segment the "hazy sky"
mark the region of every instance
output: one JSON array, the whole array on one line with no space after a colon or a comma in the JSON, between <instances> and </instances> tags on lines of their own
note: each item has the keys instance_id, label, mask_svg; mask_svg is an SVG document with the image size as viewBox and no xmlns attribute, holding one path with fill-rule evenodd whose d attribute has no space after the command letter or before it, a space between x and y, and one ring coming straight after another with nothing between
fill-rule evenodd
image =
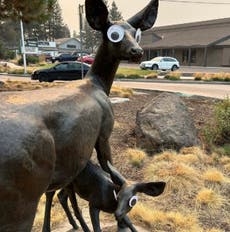
<instances>
[{"instance_id":1,"label":"hazy sky","mask_svg":"<svg viewBox=\"0 0 230 232\"><path fill-rule=\"evenodd\" d=\"M230 0L182 0L185 2L195 2L218 3L211 5L212 4L190 3L168 2L164 1L160 1L159 12L157 20L155 26L159 26L176 24L190 22L221 18L230 17ZM58 0L62 10L64 22L67 24L71 31L75 30L78 31L78 22L79 24L78 15L78 4L84 4L84 0ZM115 0L116 4L121 12L124 19L129 18L143 8L150 0ZM111 4L112 0L107 0ZM221 4L223 3L229 3L227 4Z\"/></svg>"}]
</instances>

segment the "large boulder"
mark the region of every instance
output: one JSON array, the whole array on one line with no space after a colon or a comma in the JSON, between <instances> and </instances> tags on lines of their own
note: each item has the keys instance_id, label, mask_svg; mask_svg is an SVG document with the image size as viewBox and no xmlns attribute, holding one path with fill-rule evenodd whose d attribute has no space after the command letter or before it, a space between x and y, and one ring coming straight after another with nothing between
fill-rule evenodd
<instances>
[{"instance_id":1,"label":"large boulder","mask_svg":"<svg viewBox=\"0 0 230 232\"><path fill-rule=\"evenodd\" d=\"M144 107L141 111L137 112L136 125L136 140L137 146L143 149L150 154L156 153L166 149L173 149L178 150L183 147L187 147L197 145L199 144L199 140L197 136L197 131L194 125L193 120L186 106L180 97L175 94L169 93L162 93L152 100L148 105Z\"/></svg>"}]
</instances>

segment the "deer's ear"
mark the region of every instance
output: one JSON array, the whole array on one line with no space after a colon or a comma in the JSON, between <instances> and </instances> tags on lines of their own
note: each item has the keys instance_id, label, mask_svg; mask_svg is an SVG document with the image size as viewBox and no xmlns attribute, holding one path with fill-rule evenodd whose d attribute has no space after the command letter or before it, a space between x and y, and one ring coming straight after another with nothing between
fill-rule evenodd
<instances>
[{"instance_id":1,"label":"deer's ear","mask_svg":"<svg viewBox=\"0 0 230 232\"><path fill-rule=\"evenodd\" d=\"M143 31L151 28L154 24L156 20L158 11L159 0L151 0L149 4L143 9L138 13L126 21L136 29L140 28Z\"/></svg>"},{"instance_id":2,"label":"deer's ear","mask_svg":"<svg viewBox=\"0 0 230 232\"><path fill-rule=\"evenodd\" d=\"M107 164L111 178L113 182L119 186L123 186L126 182L125 178L115 169L115 166L114 168L108 160L107 163Z\"/></svg>"},{"instance_id":3,"label":"deer's ear","mask_svg":"<svg viewBox=\"0 0 230 232\"><path fill-rule=\"evenodd\" d=\"M96 30L102 31L106 29L109 22L108 15L108 11L106 6L103 0L85 0L86 16L88 22L91 27Z\"/></svg>"},{"instance_id":4,"label":"deer's ear","mask_svg":"<svg viewBox=\"0 0 230 232\"><path fill-rule=\"evenodd\" d=\"M166 183L164 182L151 182L147 183L142 183L136 184L136 186L135 190L138 192L144 193L151 196L157 196L163 193Z\"/></svg>"}]
</instances>

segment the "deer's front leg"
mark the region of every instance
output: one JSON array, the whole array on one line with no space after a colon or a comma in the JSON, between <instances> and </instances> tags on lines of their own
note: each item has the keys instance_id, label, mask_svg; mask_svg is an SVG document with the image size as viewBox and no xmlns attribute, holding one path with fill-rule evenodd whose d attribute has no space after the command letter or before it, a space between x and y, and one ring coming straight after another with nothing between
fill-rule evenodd
<instances>
[{"instance_id":1,"label":"deer's front leg","mask_svg":"<svg viewBox=\"0 0 230 232\"><path fill-rule=\"evenodd\" d=\"M111 164L112 163L111 150L109 142L109 139L99 138L96 144L95 148L97 152L97 157L100 164L104 171L109 172L108 165L107 167L107 162L108 160Z\"/></svg>"},{"instance_id":2,"label":"deer's front leg","mask_svg":"<svg viewBox=\"0 0 230 232\"><path fill-rule=\"evenodd\" d=\"M100 223L99 218L100 210L93 207L94 206L89 205L89 208L91 220L93 227L94 232L101 232Z\"/></svg>"},{"instance_id":3,"label":"deer's front leg","mask_svg":"<svg viewBox=\"0 0 230 232\"><path fill-rule=\"evenodd\" d=\"M42 232L49 232L51 231L50 226L50 216L52 203L53 197L55 193L55 191L51 191L53 192L47 192L45 193L46 197L45 213L43 225Z\"/></svg>"}]
</instances>

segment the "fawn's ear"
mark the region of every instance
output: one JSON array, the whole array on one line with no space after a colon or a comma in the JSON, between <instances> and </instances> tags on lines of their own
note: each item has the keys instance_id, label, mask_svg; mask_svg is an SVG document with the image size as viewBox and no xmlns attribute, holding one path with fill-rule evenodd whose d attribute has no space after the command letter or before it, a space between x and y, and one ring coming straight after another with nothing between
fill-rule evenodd
<instances>
[{"instance_id":1,"label":"fawn's ear","mask_svg":"<svg viewBox=\"0 0 230 232\"><path fill-rule=\"evenodd\" d=\"M126 183L126 181L124 177L115 169L115 166L114 168L108 160L107 163L107 164L111 178L114 183L121 187L122 186Z\"/></svg>"},{"instance_id":2,"label":"fawn's ear","mask_svg":"<svg viewBox=\"0 0 230 232\"><path fill-rule=\"evenodd\" d=\"M86 16L88 22L91 27L96 30L102 31L106 29L109 22L108 15L108 11L106 6L103 0L85 0Z\"/></svg>"},{"instance_id":3,"label":"fawn's ear","mask_svg":"<svg viewBox=\"0 0 230 232\"><path fill-rule=\"evenodd\" d=\"M159 0L151 0L151 2L143 9L138 13L126 21L135 28L137 29L140 28L142 32L143 31L149 29L153 26L156 20L158 11Z\"/></svg>"},{"instance_id":4,"label":"fawn's ear","mask_svg":"<svg viewBox=\"0 0 230 232\"><path fill-rule=\"evenodd\" d=\"M157 196L163 193L166 183L164 182L150 182L148 183L140 183L136 184L135 190L138 192L144 193L151 196Z\"/></svg>"}]
</instances>

